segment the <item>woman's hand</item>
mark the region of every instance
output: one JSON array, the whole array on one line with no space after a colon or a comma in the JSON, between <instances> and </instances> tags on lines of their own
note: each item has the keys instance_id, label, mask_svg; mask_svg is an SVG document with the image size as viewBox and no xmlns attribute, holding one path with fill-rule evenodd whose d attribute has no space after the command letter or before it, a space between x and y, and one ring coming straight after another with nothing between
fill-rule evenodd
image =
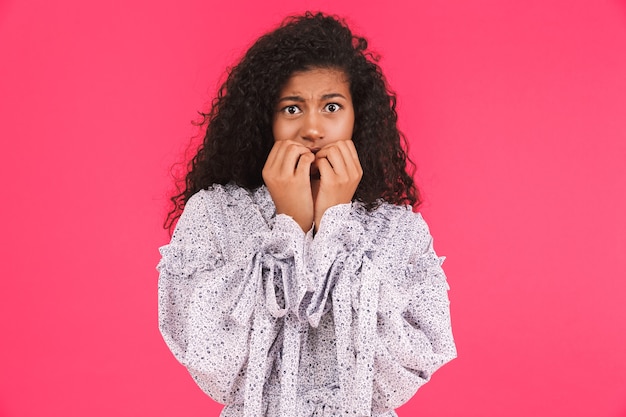
<instances>
[{"instance_id":1,"label":"woman's hand","mask_svg":"<svg viewBox=\"0 0 626 417\"><path fill-rule=\"evenodd\" d=\"M269 154L262 172L262 176L276 207L276 214L285 214L291 216L305 232L310 231L314 218L314 212L310 178L310 168L315 159L314 154L306 147L294 141L288 140L276 141Z\"/></svg>"},{"instance_id":2,"label":"woman's hand","mask_svg":"<svg viewBox=\"0 0 626 417\"><path fill-rule=\"evenodd\" d=\"M319 188L314 205L314 213L315 229L318 230L322 216L328 208L340 204L351 202L355 192L362 177L363 172L354 143L350 140L341 140L328 145L322 148L315 156L315 160L320 173L320 183Z\"/></svg>"}]
</instances>

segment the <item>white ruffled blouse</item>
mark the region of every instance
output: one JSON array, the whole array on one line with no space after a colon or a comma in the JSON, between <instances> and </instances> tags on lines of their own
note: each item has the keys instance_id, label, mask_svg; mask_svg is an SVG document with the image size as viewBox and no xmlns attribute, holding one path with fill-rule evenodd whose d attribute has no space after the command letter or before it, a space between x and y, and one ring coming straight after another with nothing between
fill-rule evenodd
<instances>
[{"instance_id":1,"label":"white ruffled blouse","mask_svg":"<svg viewBox=\"0 0 626 417\"><path fill-rule=\"evenodd\" d=\"M192 196L187 203L169 244L160 248L162 258L159 264L159 326L165 341L177 359L186 367L201 389L218 402L225 404L221 417L274 417L397 416L393 410L410 399L421 385L428 381L433 372L457 355L451 331L446 278L441 268L442 258L436 257L427 225L412 209L384 203L370 213L357 202L328 208L315 235L304 233L295 221L287 215L276 215L273 202L265 186L251 192L231 184L215 185Z\"/></svg>"}]
</instances>

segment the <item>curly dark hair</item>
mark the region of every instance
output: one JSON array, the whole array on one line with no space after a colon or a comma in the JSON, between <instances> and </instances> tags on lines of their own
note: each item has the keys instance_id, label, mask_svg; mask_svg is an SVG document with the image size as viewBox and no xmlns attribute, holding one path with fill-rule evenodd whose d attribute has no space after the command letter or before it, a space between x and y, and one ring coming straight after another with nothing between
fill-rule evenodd
<instances>
[{"instance_id":1,"label":"curly dark hair","mask_svg":"<svg viewBox=\"0 0 626 417\"><path fill-rule=\"evenodd\" d=\"M230 70L208 113L201 113L206 130L202 144L188 166L184 188L179 184L178 193L171 198L173 208L168 215L164 226L170 230L182 212L185 204L193 194L214 184L225 184L231 182L251 190L263 185L262 170L273 144L272 123L275 106L282 88L294 73L318 68L339 69L347 75L355 114L355 124L352 137L363 169L363 175L354 197L369 210L376 208L382 200L399 205L407 204L417 207L421 202L419 192L412 178L414 167L405 150L407 140L397 128L396 95L389 89L378 63L378 57L370 51L366 38L353 35L343 20L320 13L307 12L303 15L288 17L277 29L260 37L246 53L238 64Z\"/></svg>"}]
</instances>

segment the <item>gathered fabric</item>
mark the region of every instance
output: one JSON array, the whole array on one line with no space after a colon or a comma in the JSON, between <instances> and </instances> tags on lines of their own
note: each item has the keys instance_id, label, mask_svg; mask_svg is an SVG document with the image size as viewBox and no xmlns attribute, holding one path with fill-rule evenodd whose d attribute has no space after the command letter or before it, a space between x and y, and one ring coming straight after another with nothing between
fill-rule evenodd
<instances>
[{"instance_id":1,"label":"gathered fabric","mask_svg":"<svg viewBox=\"0 0 626 417\"><path fill-rule=\"evenodd\" d=\"M370 213L358 202L328 208L315 235L304 232L290 216L276 214L272 200L265 186L251 192L232 184L213 186L190 197L169 244L160 248L159 277L159 326L168 347L206 393L225 406L221 417L281 417L396 416L394 409L408 401L439 367L457 356L450 324L447 280L441 268L443 258L436 257L428 227L420 215L407 208L384 203Z\"/></svg>"}]
</instances>

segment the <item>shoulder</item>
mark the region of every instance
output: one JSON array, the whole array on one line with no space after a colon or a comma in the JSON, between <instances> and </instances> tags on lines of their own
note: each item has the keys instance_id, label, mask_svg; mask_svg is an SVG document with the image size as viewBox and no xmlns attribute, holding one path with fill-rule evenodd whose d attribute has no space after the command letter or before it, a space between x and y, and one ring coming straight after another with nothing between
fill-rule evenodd
<instances>
[{"instance_id":1,"label":"shoulder","mask_svg":"<svg viewBox=\"0 0 626 417\"><path fill-rule=\"evenodd\" d=\"M254 230L259 231L267 228L267 217L272 217L274 213L274 206L265 186L250 191L233 183L223 184L214 184L206 189L198 191L187 201L183 214L190 212L197 220L199 215L216 230L227 230L229 234L243 233L247 234Z\"/></svg>"},{"instance_id":2,"label":"shoulder","mask_svg":"<svg viewBox=\"0 0 626 417\"><path fill-rule=\"evenodd\" d=\"M250 191L233 183L223 184L214 184L205 189L199 191L195 194L191 196L185 205L184 211L194 211L201 210L209 214L212 218L231 215L242 212L248 211L262 206L265 201L269 196L264 187Z\"/></svg>"},{"instance_id":3,"label":"shoulder","mask_svg":"<svg viewBox=\"0 0 626 417\"><path fill-rule=\"evenodd\" d=\"M200 205L219 205L221 204L230 205L236 202L242 202L252 194L249 191L232 183L224 184L214 184L205 189L198 191L197 193L190 197L185 206L186 209L189 206L194 207Z\"/></svg>"},{"instance_id":4,"label":"shoulder","mask_svg":"<svg viewBox=\"0 0 626 417\"><path fill-rule=\"evenodd\" d=\"M356 217L366 230L379 233L386 231L393 235L402 235L429 234L429 229L427 224L419 212L413 212L411 206L401 206L383 202L375 209L371 211L366 210L361 204L353 203L352 214Z\"/></svg>"},{"instance_id":5,"label":"shoulder","mask_svg":"<svg viewBox=\"0 0 626 417\"><path fill-rule=\"evenodd\" d=\"M370 255L370 259L375 262L379 270L396 277L404 276L404 270L416 254L424 253L429 247L431 240L429 229L421 214L412 211L412 207L394 205L390 203L381 203L376 209L369 211L359 204L353 203L350 220L359 222L363 228L363 234L360 239L360 243Z\"/></svg>"}]
</instances>

